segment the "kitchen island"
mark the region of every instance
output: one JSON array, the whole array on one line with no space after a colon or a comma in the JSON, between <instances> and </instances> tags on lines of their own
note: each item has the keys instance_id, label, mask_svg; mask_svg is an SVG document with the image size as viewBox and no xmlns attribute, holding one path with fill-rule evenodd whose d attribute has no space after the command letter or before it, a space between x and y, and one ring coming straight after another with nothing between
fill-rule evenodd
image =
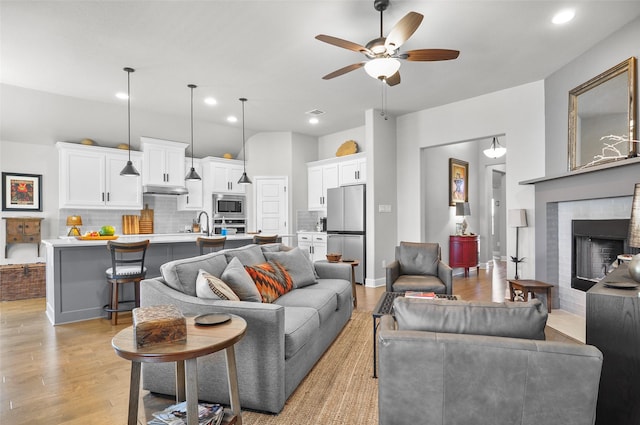
<instances>
[{"instance_id":1,"label":"kitchen island","mask_svg":"<svg viewBox=\"0 0 640 425\"><path fill-rule=\"evenodd\" d=\"M65 237L64 238L43 240L46 262L46 314L53 325L97 318L106 317L103 307L109 301L109 286L106 282L105 272L111 265L111 258L106 246L107 240L79 240L75 238ZM191 257L199 255L199 249L194 241L203 234L187 233L171 234L123 235L118 237L117 242L134 242L150 239L150 244L147 250L145 262L148 277L160 276L160 265L172 260ZM252 243L253 235L247 234L227 235L225 248L238 247ZM123 299L133 299L133 288L129 285L124 285Z\"/></svg>"}]
</instances>

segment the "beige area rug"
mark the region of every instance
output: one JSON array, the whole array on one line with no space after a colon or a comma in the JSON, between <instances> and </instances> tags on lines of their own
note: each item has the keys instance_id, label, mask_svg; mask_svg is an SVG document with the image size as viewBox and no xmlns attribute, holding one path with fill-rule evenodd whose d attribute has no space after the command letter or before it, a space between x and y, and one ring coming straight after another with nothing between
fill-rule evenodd
<instances>
[{"instance_id":1,"label":"beige area rug","mask_svg":"<svg viewBox=\"0 0 640 425\"><path fill-rule=\"evenodd\" d=\"M377 379L372 378L372 317L370 312L354 311L352 317L340 335L299 386L286 403L283 411L276 415L263 414L247 411L243 411L243 425L288 425L321 424L325 425L336 424L378 424Z\"/></svg>"}]
</instances>

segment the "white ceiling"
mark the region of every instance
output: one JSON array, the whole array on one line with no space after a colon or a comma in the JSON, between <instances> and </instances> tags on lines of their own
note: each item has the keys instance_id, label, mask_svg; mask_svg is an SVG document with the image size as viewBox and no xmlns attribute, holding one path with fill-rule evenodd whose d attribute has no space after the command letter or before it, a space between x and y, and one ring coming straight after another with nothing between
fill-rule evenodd
<instances>
[{"instance_id":1,"label":"white ceiling","mask_svg":"<svg viewBox=\"0 0 640 425\"><path fill-rule=\"evenodd\" d=\"M118 91L126 91L125 65L137 69L131 77L132 108L184 116L189 116L189 83L195 83L195 118L227 126L226 116L241 114L240 97L247 97L246 124L248 131L290 131L317 136L364 125L364 110L381 107L381 84L360 69L328 81L320 79L323 75L364 58L360 54L320 42L313 37L322 33L363 44L379 35L379 13L373 9L373 0L139 1L0 1L1 83L101 102L127 104L113 95ZM401 49L446 48L462 52L457 60L442 62L402 62L402 84L387 89L389 115L399 115L543 79L624 25L640 16L640 1L531 1L521 0L499 1L393 1L384 15L384 34L410 10L425 15L422 24ZM576 18L567 25L557 26L549 22L554 13L566 5L576 9ZM318 125L309 125L305 112L315 109L326 111ZM213 108L200 103L205 96L214 96L219 103ZM239 143L221 139L221 153L228 150L224 143Z\"/></svg>"}]
</instances>

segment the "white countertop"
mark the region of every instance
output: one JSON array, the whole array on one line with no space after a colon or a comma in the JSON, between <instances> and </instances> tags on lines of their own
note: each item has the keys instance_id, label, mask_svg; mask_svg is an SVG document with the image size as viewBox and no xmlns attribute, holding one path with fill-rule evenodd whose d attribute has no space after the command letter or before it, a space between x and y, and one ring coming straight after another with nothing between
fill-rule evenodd
<instances>
[{"instance_id":1,"label":"white countertop","mask_svg":"<svg viewBox=\"0 0 640 425\"><path fill-rule=\"evenodd\" d=\"M195 242L198 237L206 237L206 235L199 233L172 233L170 234L148 234L126 235L118 235L117 242L133 242L142 241L148 239L152 243L170 243ZM74 237L59 237L61 238L42 240L43 244L54 247L75 246L106 245L107 241L103 239L95 240L79 240ZM233 235L227 235L227 240L245 240L253 238L254 234L237 234ZM220 235L209 236L215 237Z\"/></svg>"}]
</instances>

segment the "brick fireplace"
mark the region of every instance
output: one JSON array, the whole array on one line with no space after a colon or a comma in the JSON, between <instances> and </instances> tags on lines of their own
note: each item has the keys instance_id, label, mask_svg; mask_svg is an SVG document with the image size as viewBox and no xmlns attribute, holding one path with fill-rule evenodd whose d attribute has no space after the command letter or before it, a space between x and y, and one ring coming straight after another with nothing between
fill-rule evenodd
<instances>
[{"instance_id":1,"label":"brick fireplace","mask_svg":"<svg viewBox=\"0 0 640 425\"><path fill-rule=\"evenodd\" d=\"M561 309L585 318L586 292L571 287L572 273L572 220L583 220L629 219L633 192L635 183L640 181L640 157L617 163L608 164L558 176L543 178L520 183L535 185L535 251L536 255L535 278L555 285L554 291L554 309Z\"/></svg>"}]
</instances>

